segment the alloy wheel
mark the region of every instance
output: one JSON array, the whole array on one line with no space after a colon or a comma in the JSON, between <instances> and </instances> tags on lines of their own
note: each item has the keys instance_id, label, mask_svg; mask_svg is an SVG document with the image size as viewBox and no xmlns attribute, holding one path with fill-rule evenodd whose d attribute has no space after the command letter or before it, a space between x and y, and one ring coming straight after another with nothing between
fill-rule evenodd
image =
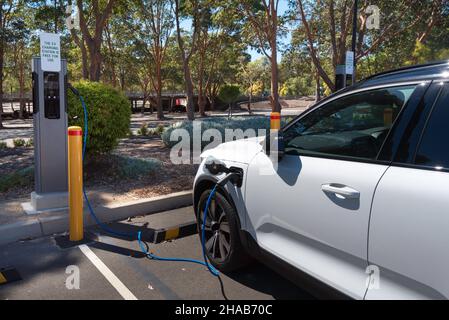
<instances>
[{"instance_id":1,"label":"alloy wheel","mask_svg":"<svg viewBox=\"0 0 449 320\"><path fill-rule=\"evenodd\" d=\"M215 199L212 199L207 214L205 226L205 245L209 258L214 260L216 262L223 262L229 255L231 247L231 236L229 224L225 211ZM204 216L204 203L203 206L203 210L201 211L200 222L202 227Z\"/></svg>"}]
</instances>

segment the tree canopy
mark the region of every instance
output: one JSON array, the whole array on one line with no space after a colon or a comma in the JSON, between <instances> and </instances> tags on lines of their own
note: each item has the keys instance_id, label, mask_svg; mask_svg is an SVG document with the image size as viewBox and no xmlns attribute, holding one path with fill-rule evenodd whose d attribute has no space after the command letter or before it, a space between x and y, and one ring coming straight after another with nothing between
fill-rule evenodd
<instances>
[{"instance_id":1,"label":"tree canopy","mask_svg":"<svg viewBox=\"0 0 449 320\"><path fill-rule=\"evenodd\" d=\"M193 119L195 110L193 95L197 95L198 112L205 116L206 105L215 108L219 100L220 89L226 86L237 86L242 94L253 96L271 94L274 109L279 108L278 95L286 96L314 95L318 98L335 90L335 73L337 65L344 63L346 51L350 50L354 0L119 0L0 0L0 101L5 92L25 93L30 91L31 81L29 76L31 56L39 53L38 31L57 32L61 35L62 55L68 59L69 78L73 81L84 79L103 82L123 91L144 92L145 100L158 110L158 117L163 118L160 94L169 91L186 92L188 100L188 118ZM359 0L355 57L357 62L356 77L360 79L375 73L403 66L437 60L449 59L449 0ZM257 59L251 58L249 49L259 52Z\"/></svg>"}]
</instances>

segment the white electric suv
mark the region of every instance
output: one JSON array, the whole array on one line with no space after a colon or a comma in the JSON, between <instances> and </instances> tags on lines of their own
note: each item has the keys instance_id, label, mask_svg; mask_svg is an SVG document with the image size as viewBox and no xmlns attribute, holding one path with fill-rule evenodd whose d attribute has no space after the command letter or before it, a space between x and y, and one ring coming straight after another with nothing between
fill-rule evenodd
<instances>
[{"instance_id":1,"label":"white electric suv","mask_svg":"<svg viewBox=\"0 0 449 320\"><path fill-rule=\"evenodd\" d=\"M223 271L232 271L248 262L250 256L263 257L262 261L288 275L300 275L301 281L314 280L347 297L358 299L445 299L449 297L449 62L443 62L404 68L373 76L326 98L297 117L283 128L284 153L277 166L272 165L262 141L255 139L239 140L225 143L205 152L194 183L194 208L200 226L206 200L216 182L222 175L207 168L206 159L217 159L227 167L240 168L242 175L238 183L228 182L220 188L211 203L206 221L205 238L207 254L214 266Z\"/></svg>"}]
</instances>

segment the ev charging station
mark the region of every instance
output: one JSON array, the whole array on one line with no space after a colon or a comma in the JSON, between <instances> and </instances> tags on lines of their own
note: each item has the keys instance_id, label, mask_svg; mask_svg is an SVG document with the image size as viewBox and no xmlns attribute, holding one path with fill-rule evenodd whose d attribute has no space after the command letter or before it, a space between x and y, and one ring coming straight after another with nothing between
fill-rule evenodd
<instances>
[{"instance_id":1,"label":"ev charging station","mask_svg":"<svg viewBox=\"0 0 449 320\"><path fill-rule=\"evenodd\" d=\"M66 93L67 83L67 62L60 57L59 35L43 33L41 37L41 56L32 58L32 84L33 106L33 121L34 133L35 191L31 193L31 202L22 204L27 214L33 214L68 208L68 188L67 129L68 125L67 112L67 97Z\"/></svg>"}]
</instances>

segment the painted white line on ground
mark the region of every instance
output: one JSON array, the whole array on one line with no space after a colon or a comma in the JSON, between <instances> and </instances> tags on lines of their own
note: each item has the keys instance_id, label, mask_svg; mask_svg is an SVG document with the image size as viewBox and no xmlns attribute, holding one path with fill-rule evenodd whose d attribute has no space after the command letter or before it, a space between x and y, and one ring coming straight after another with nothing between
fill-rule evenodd
<instances>
[{"instance_id":1,"label":"painted white line on ground","mask_svg":"<svg viewBox=\"0 0 449 320\"><path fill-rule=\"evenodd\" d=\"M84 254L94 265L103 275L118 292L125 300L138 300L134 295L115 275L98 257L87 245L84 244L79 246L79 248Z\"/></svg>"}]
</instances>

